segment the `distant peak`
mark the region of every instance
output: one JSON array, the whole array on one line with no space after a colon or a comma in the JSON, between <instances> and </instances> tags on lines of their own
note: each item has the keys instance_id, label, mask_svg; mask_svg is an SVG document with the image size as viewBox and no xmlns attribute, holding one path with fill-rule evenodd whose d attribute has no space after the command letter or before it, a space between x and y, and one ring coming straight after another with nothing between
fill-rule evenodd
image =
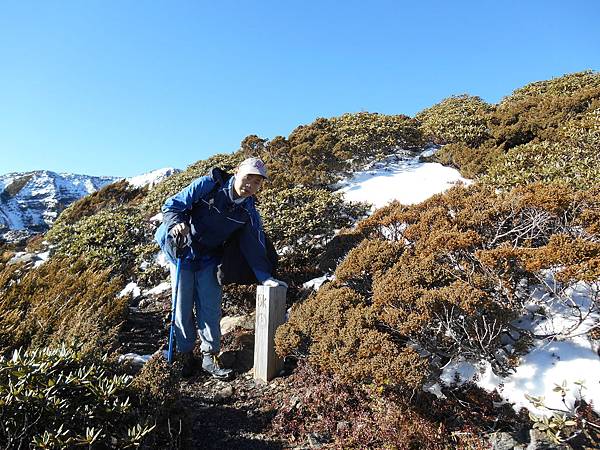
<instances>
[{"instance_id":1,"label":"distant peak","mask_svg":"<svg viewBox=\"0 0 600 450\"><path fill-rule=\"evenodd\" d=\"M144 174L128 178L125 180L130 184L135 187L142 187L147 186L152 187L174 174L181 172L182 170L170 167L165 168L160 168Z\"/></svg>"}]
</instances>

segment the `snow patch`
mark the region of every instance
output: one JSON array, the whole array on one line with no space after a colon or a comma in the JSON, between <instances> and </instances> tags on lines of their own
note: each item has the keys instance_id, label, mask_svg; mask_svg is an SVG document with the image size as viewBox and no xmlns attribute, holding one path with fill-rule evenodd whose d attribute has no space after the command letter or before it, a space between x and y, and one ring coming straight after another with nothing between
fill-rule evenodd
<instances>
[{"instance_id":1,"label":"snow patch","mask_svg":"<svg viewBox=\"0 0 600 450\"><path fill-rule=\"evenodd\" d=\"M379 208L396 199L403 204L415 204L423 201L435 194L443 192L458 183L471 184L470 180L463 178L457 170L435 163L420 162L420 157L432 154L432 150L428 149L416 156L393 155L373 165L373 168L357 172L349 179L338 184L339 190L347 201L358 201L371 203L374 208Z\"/></svg>"},{"instance_id":2,"label":"snow patch","mask_svg":"<svg viewBox=\"0 0 600 450\"><path fill-rule=\"evenodd\" d=\"M138 286L135 282L131 282L126 285L126 286L118 295L118 297L126 296L131 294L133 298L140 296L141 292L139 287Z\"/></svg>"},{"instance_id":3,"label":"snow patch","mask_svg":"<svg viewBox=\"0 0 600 450\"><path fill-rule=\"evenodd\" d=\"M180 169L170 168L160 168L162 169L157 169L148 173L128 178L126 178L126 181L133 186L139 188L146 186L151 188L165 179L174 174L180 172Z\"/></svg>"},{"instance_id":4,"label":"snow patch","mask_svg":"<svg viewBox=\"0 0 600 450\"><path fill-rule=\"evenodd\" d=\"M322 276L317 278L312 279L304 283L303 284L303 288L306 289L312 289L316 291L318 291L324 282L334 280L336 276L326 274Z\"/></svg>"},{"instance_id":5,"label":"snow patch","mask_svg":"<svg viewBox=\"0 0 600 450\"><path fill-rule=\"evenodd\" d=\"M162 293L171 289L171 285L170 282L162 282L157 286L147 291L144 291L144 295L157 295Z\"/></svg>"}]
</instances>

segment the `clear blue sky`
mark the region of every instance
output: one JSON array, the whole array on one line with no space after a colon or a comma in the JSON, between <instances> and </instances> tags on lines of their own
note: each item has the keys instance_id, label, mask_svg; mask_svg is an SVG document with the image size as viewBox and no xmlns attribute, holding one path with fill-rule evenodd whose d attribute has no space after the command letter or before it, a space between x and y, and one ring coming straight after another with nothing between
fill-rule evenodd
<instances>
[{"instance_id":1,"label":"clear blue sky","mask_svg":"<svg viewBox=\"0 0 600 450\"><path fill-rule=\"evenodd\" d=\"M600 0L444 1L260 1L180 1L104 0L50 1L0 0L0 173L41 169L97 175L132 176L165 166L181 168L215 153L235 151L244 137L252 133L267 138L288 134L298 125L348 112L364 111L412 115L452 94L469 93L494 103L526 83L587 69L600 70Z\"/></svg>"}]
</instances>

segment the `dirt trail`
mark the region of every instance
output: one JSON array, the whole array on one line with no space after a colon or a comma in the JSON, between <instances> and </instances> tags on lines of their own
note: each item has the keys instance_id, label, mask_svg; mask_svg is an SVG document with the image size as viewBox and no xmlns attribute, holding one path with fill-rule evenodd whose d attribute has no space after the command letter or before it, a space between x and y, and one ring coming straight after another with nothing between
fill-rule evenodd
<instances>
[{"instance_id":1,"label":"dirt trail","mask_svg":"<svg viewBox=\"0 0 600 450\"><path fill-rule=\"evenodd\" d=\"M287 381L285 377L277 378L269 383L255 381L252 376L253 332L236 330L224 337L224 348L229 348L225 355L236 371L236 375L233 380L226 382L214 379L200 369L191 378L181 381L179 387L183 406L192 426L191 435L191 449L262 449L307 448L277 438L273 432L271 423L277 411L277 406L286 395ZM119 338L120 346L119 353L151 354L166 347L169 318L170 300L166 293L154 299L142 299L129 308L129 314Z\"/></svg>"}]
</instances>

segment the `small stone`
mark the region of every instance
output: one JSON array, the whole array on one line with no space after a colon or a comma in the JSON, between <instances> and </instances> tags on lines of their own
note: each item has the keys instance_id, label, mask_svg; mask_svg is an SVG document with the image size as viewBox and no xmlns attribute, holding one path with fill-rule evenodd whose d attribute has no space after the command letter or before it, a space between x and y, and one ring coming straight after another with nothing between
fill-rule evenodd
<instances>
[{"instance_id":1,"label":"small stone","mask_svg":"<svg viewBox=\"0 0 600 450\"><path fill-rule=\"evenodd\" d=\"M493 450L513 450L518 443L511 434L506 432L494 432L496 433L491 433L488 437Z\"/></svg>"},{"instance_id":2,"label":"small stone","mask_svg":"<svg viewBox=\"0 0 600 450\"><path fill-rule=\"evenodd\" d=\"M215 394L214 399L216 401L222 401L229 398L233 396L234 392L233 386L229 385L223 388L218 392Z\"/></svg>"},{"instance_id":3,"label":"small stone","mask_svg":"<svg viewBox=\"0 0 600 450\"><path fill-rule=\"evenodd\" d=\"M339 432L343 432L348 430L349 428L349 422L345 421L339 421L336 426L337 431Z\"/></svg>"}]
</instances>

